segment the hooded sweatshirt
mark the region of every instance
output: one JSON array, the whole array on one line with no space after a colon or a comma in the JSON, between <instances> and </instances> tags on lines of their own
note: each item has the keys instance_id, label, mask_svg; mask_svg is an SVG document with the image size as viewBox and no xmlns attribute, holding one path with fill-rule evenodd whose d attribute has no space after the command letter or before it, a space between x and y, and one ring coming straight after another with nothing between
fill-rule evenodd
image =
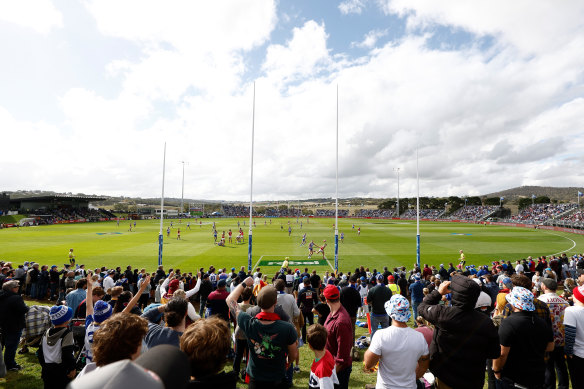
<instances>
[{"instance_id":1,"label":"hooded sweatshirt","mask_svg":"<svg viewBox=\"0 0 584 389\"><path fill-rule=\"evenodd\" d=\"M0 290L0 326L6 333L19 331L25 327L25 314L29 311L21 295L8 291Z\"/></svg>"},{"instance_id":2,"label":"hooded sweatshirt","mask_svg":"<svg viewBox=\"0 0 584 389\"><path fill-rule=\"evenodd\" d=\"M431 362L430 367L431 372L442 381L454 389L461 388L484 388L486 359L497 359L500 355L500 344L497 330L488 316L473 310L481 291L479 286L470 278L458 275L452 278L450 286L452 293L452 306L448 307L442 305L438 305L442 297L436 289L426 296L418 308L420 315L436 327L433 340L430 349Z\"/></svg>"}]
</instances>

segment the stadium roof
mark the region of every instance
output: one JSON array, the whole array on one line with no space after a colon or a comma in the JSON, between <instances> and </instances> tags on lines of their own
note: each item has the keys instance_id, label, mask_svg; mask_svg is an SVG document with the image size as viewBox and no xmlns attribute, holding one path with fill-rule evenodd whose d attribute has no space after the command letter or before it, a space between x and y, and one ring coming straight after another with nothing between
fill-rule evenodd
<instances>
[{"instance_id":1,"label":"stadium roof","mask_svg":"<svg viewBox=\"0 0 584 389\"><path fill-rule=\"evenodd\" d=\"M88 201L86 202L95 201L102 201L107 199L105 197L93 196L86 196L64 195L45 195L43 196L34 196L26 197L26 196L14 198L10 198L10 203L19 203L24 201L47 202L56 202L79 201Z\"/></svg>"}]
</instances>

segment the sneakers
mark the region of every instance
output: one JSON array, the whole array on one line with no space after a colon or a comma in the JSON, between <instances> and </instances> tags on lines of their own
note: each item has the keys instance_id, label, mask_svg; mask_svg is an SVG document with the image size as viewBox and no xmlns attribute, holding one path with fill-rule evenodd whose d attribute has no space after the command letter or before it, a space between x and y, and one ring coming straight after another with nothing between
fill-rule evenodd
<instances>
[{"instance_id":1,"label":"sneakers","mask_svg":"<svg viewBox=\"0 0 584 389\"><path fill-rule=\"evenodd\" d=\"M13 372L17 372L21 370L22 370L22 366L21 366L17 364L13 367L6 369L9 371Z\"/></svg>"},{"instance_id":2,"label":"sneakers","mask_svg":"<svg viewBox=\"0 0 584 389\"><path fill-rule=\"evenodd\" d=\"M293 371L294 369L294 373L299 373L300 371L300 370L299 366L295 365L297 366L294 366Z\"/></svg>"}]
</instances>

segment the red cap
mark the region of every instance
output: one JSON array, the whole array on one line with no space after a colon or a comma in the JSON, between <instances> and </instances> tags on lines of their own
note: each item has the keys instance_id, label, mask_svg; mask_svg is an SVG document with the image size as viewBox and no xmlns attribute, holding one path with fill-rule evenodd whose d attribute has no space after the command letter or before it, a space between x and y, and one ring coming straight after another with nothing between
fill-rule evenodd
<instances>
[{"instance_id":1,"label":"red cap","mask_svg":"<svg viewBox=\"0 0 584 389\"><path fill-rule=\"evenodd\" d=\"M327 285L327 286L324 290L323 294L327 300L334 300L339 299L340 295L339 293L339 289L334 285Z\"/></svg>"},{"instance_id":2,"label":"red cap","mask_svg":"<svg viewBox=\"0 0 584 389\"><path fill-rule=\"evenodd\" d=\"M180 280L175 279L171 281L170 281L169 285L169 289L168 293L172 294L173 293L178 289L180 284L179 281Z\"/></svg>"},{"instance_id":3,"label":"red cap","mask_svg":"<svg viewBox=\"0 0 584 389\"><path fill-rule=\"evenodd\" d=\"M389 275L387 278L388 281L390 282L394 282L395 280L393 275Z\"/></svg>"}]
</instances>

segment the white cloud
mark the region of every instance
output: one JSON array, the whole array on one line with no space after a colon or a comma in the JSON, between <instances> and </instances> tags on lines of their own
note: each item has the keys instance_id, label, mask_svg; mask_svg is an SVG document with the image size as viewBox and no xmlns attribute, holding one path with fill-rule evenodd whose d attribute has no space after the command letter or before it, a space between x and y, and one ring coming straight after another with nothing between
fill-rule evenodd
<instances>
[{"instance_id":1,"label":"white cloud","mask_svg":"<svg viewBox=\"0 0 584 389\"><path fill-rule=\"evenodd\" d=\"M338 7L342 14L361 14L362 10L365 6L365 4L364 0L346 0L342 2L341 2Z\"/></svg>"},{"instance_id":2,"label":"white cloud","mask_svg":"<svg viewBox=\"0 0 584 389\"><path fill-rule=\"evenodd\" d=\"M104 76L114 87L102 91L81 77L68 79L75 87L56 97L65 119L61 122L16 119L17 115L0 106L0 128L10 129L8 142L16 144L28 138L27 153L43 157L22 159L22 151L12 147L1 154L8 189L48 189L77 192L153 196L159 195L163 141L168 142L166 191L169 196L180 196L181 160L187 160L185 195L192 198L247 199L252 115L252 79L257 79L256 87L254 192L257 199L328 197L334 193L336 106L336 85L339 85L340 195L395 196L395 167L401 167L401 195L412 196L415 192L415 150L418 143L420 154L421 195L480 194L523 184L571 185L584 179L579 152L584 146L583 124L584 105L581 57L584 33L575 15L581 12L572 2L566 8L555 7L544 29L557 29L559 36L544 37L536 28L550 3L530 3L525 17L518 17L505 5L453 7L440 2L383 2L385 12L403 16L410 27L404 35L380 46L378 39L389 30L373 27L360 44L369 49L365 57L351 58L326 19L300 19L302 24L274 35L291 37L286 41L272 41L277 25L276 2L247 1L243 2L129 2L98 1L86 3L91 16L95 18L102 40L130 42L139 54L131 56L104 50ZM485 51L475 40L466 45L430 45L436 26L460 28L479 36L491 36L494 44ZM77 26L63 35L84 36L87 26ZM11 67L17 70L18 58L8 58ZM0 90L0 104L8 98L8 92ZM25 79L27 75L14 72L14 77Z\"/></svg>"},{"instance_id":3,"label":"white cloud","mask_svg":"<svg viewBox=\"0 0 584 389\"><path fill-rule=\"evenodd\" d=\"M6 22L32 29L41 34L46 34L55 28L61 28L63 25L63 19L62 15L54 6L50 0L19 0L17 1L4 1L0 2L0 21Z\"/></svg>"},{"instance_id":4,"label":"white cloud","mask_svg":"<svg viewBox=\"0 0 584 389\"><path fill-rule=\"evenodd\" d=\"M315 76L322 67L330 64L331 60L327 46L327 36L324 24L317 24L314 20L309 20L302 27L293 29L293 37L285 46L277 44L271 45L267 48L266 58L262 68L267 74L269 78L282 81L282 82L293 81L299 78Z\"/></svg>"},{"instance_id":5,"label":"white cloud","mask_svg":"<svg viewBox=\"0 0 584 389\"><path fill-rule=\"evenodd\" d=\"M389 30L385 29L383 30L371 30L366 34L361 42L353 42L351 45L354 47L358 47L370 49L374 47L377 43L379 39L387 35Z\"/></svg>"}]
</instances>

